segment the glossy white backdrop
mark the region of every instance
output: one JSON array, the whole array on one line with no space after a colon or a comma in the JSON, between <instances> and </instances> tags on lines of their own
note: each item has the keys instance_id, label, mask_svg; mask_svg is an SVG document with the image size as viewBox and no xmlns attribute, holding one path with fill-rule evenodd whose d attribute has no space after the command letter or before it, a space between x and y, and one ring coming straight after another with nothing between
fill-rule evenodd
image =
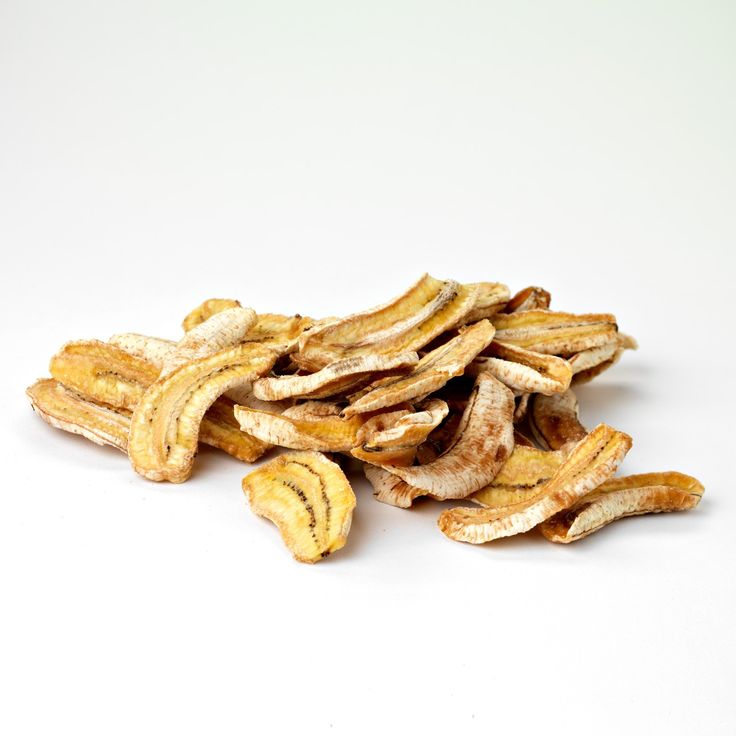
<instances>
[{"instance_id":1,"label":"glossy white backdrop","mask_svg":"<svg viewBox=\"0 0 736 736\"><path fill-rule=\"evenodd\" d=\"M0 728L7 734L497 732L726 734L736 729L732 691L736 664L732 464L730 423L736 179L734 9L728 2L503 3L7 2L0 5L0 215L2 328L0 546ZM378 504L364 481L355 479L359 503L346 549L313 568L293 563L273 526L251 515L239 486L246 467L213 450L201 453L191 482L174 487L135 477L122 455L48 428L31 413L23 392L63 341L129 331L177 337L182 316L205 297L235 297L258 310L326 316L361 309L395 296L424 271L461 280L503 280L515 289L536 282L553 291L553 306L574 311L613 311L642 347L580 393L584 422L606 421L635 437L624 472L677 469L702 478L707 496L695 512L625 520L571 547L551 545L533 534L477 548L448 541L434 525L441 506L423 502L411 513Z\"/></svg>"}]
</instances>

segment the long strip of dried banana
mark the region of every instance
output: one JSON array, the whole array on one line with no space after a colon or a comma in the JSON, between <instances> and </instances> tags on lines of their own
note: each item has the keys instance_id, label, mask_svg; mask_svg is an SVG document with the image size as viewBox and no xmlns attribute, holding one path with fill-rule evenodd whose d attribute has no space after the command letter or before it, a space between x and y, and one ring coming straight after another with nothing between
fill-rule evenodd
<instances>
[{"instance_id":1,"label":"long strip of dried banana","mask_svg":"<svg viewBox=\"0 0 736 736\"><path fill-rule=\"evenodd\" d=\"M242 306L238 300L229 299L214 298L207 299L186 315L182 324L183 331L188 332L213 316L225 310Z\"/></svg>"},{"instance_id":2,"label":"long strip of dried banana","mask_svg":"<svg viewBox=\"0 0 736 736\"><path fill-rule=\"evenodd\" d=\"M435 460L426 464L406 467L389 467L388 470L412 486L439 500L465 497L485 486L494 478L512 451L514 438L512 418L514 407L513 393L489 373L480 373L477 378L471 395L450 448Z\"/></svg>"},{"instance_id":3,"label":"long strip of dried banana","mask_svg":"<svg viewBox=\"0 0 736 736\"><path fill-rule=\"evenodd\" d=\"M527 416L529 426L535 439L543 448L551 450L558 450L568 443L580 441L587 433L578 416L578 400L571 388L563 393L549 396L534 395L530 401L531 408Z\"/></svg>"},{"instance_id":4,"label":"long strip of dried banana","mask_svg":"<svg viewBox=\"0 0 736 736\"><path fill-rule=\"evenodd\" d=\"M547 395L562 392L569 388L573 373L570 364L562 358L532 351L509 344L502 343L494 340L484 351L487 355L477 357L469 367L469 373L473 375L482 370L488 370L497 378L514 391L526 393L539 393Z\"/></svg>"},{"instance_id":5,"label":"long strip of dried banana","mask_svg":"<svg viewBox=\"0 0 736 736\"><path fill-rule=\"evenodd\" d=\"M274 401L290 398L307 398L316 399L325 398L354 388L374 375L395 371L404 371L417 365L419 358L415 352L407 352L394 355L367 355L337 361L314 373L306 375L264 377L254 382L253 391L256 397L263 400Z\"/></svg>"},{"instance_id":6,"label":"long strip of dried banana","mask_svg":"<svg viewBox=\"0 0 736 736\"><path fill-rule=\"evenodd\" d=\"M433 338L459 322L474 307L479 291L478 285L464 286L454 281L441 281L426 274L406 292L389 303L342 319L329 321L322 325L311 328L300 339L299 350L294 356L299 365L308 370L317 370L340 359L374 353L386 354L416 350L430 342Z\"/></svg>"},{"instance_id":7,"label":"long strip of dried banana","mask_svg":"<svg viewBox=\"0 0 736 736\"><path fill-rule=\"evenodd\" d=\"M513 505L496 508L453 508L442 513L438 520L438 526L445 535L455 540L478 544L528 531L560 511L571 506L586 494L612 476L631 445L631 437L602 423L575 446L551 478L529 499Z\"/></svg>"},{"instance_id":8,"label":"long strip of dried banana","mask_svg":"<svg viewBox=\"0 0 736 736\"><path fill-rule=\"evenodd\" d=\"M356 499L348 480L338 465L318 452L294 452L279 456L243 478L242 485L253 512L270 520L277 526L286 545L298 561L309 563L317 562L345 545L350 528Z\"/></svg>"},{"instance_id":9,"label":"long strip of dried banana","mask_svg":"<svg viewBox=\"0 0 736 736\"><path fill-rule=\"evenodd\" d=\"M416 398L425 396L439 389L453 377L461 375L467 366L493 339L494 329L489 320L483 320L461 330L459 335L425 355L411 372L404 376L381 379L370 386L344 410L345 416L351 416L361 413L370 412Z\"/></svg>"},{"instance_id":10,"label":"long strip of dried banana","mask_svg":"<svg viewBox=\"0 0 736 736\"><path fill-rule=\"evenodd\" d=\"M40 379L26 390L34 411L50 425L61 430L80 435L99 445L109 445L126 452L130 420L129 416L87 400L62 385L54 379Z\"/></svg>"},{"instance_id":11,"label":"long strip of dried banana","mask_svg":"<svg viewBox=\"0 0 736 736\"><path fill-rule=\"evenodd\" d=\"M504 310L508 313L528 311L534 309L548 309L550 305L551 299L550 293L541 287L533 286L529 286L516 293L508 302Z\"/></svg>"},{"instance_id":12,"label":"long strip of dried banana","mask_svg":"<svg viewBox=\"0 0 736 736\"><path fill-rule=\"evenodd\" d=\"M133 413L129 443L129 456L134 469L140 474L152 480L185 481L191 473L201 423L205 413L214 401L227 390L240 384L251 382L270 370L277 357L275 352L256 343L246 343L191 362L154 382L147 390Z\"/></svg>"},{"instance_id":13,"label":"long strip of dried banana","mask_svg":"<svg viewBox=\"0 0 736 736\"><path fill-rule=\"evenodd\" d=\"M584 314L580 315L536 309L508 314L497 314L492 320L496 328L496 340L542 353L560 355L569 355L609 343L616 338L617 328L615 317L610 314Z\"/></svg>"},{"instance_id":14,"label":"long strip of dried banana","mask_svg":"<svg viewBox=\"0 0 736 736\"><path fill-rule=\"evenodd\" d=\"M702 484L695 478L676 472L662 472L627 476L608 480L576 503L543 522L539 528L543 535L552 542L569 543L582 538L621 518L641 514L688 510L697 506L704 492Z\"/></svg>"}]
</instances>

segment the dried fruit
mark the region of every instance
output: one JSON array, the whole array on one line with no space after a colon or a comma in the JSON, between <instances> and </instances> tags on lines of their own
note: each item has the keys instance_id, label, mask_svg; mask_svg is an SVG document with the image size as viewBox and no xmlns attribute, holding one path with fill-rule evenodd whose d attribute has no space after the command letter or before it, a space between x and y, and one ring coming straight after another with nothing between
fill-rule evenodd
<instances>
[{"instance_id":1,"label":"dried fruit","mask_svg":"<svg viewBox=\"0 0 736 736\"><path fill-rule=\"evenodd\" d=\"M587 433L578 416L578 402L573 390L569 389L563 393L549 396L535 395L531 401L531 410L528 414L529 426L535 439L543 448L551 450L558 450L568 443L580 441Z\"/></svg>"},{"instance_id":2,"label":"dried fruit","mask_svg":"<svg viewBox=\"0 0 736 736\"><path fill-rule=\"evenodd\" d=\"M570 506L612 475L631 446L631 439L628 435L601 424L575 446L551 478L529 499L512 505L495 508L456 508L445 511L439 517L438 524L443 534L455 540L478 544L528 531L560 511Z\"/></svg>"},{"instance_id":3,"label":"dried fruit","mask_svg":"<svg viewBox=\"0 0 736 736\"><path fill-rule=\"evenodd\" d=\"M184 319L181 327L187 332L224 310L242 306L238 300L213 298L205 301L190 312Z\"/></svg>"},{"instance_id":4,"label":"dried fruit","mask_svg":"<svg viewBox=\"0 0 736 736\"><path fill-rule=\"evenodd\" d=\"M467 286L478 288L478 295L471 311L463 318L463 322L467 324L473 323L491 317L503 309L509 300L510 294L508 287L502 283L484 282L474 284L470 284Z\"/></svg>"},{"instance_id":5,"label":"dried fruit","mask_svg":"<svg viewBox=\"0 0 736 736\"><path fill-rule=\"evenodd\" d=\"M530 286L521 290L510 299L504 311L508 313L528 311L534 309L548 309L550 305L551 299L550 293L541 287L534 286Z\"/></svg>"},{"instance_id":6,"label":"dried fruit","mask_svg":"<svg viewBox=\"0 0 736 736\"><path fill-rule=\"evenodd\" d=\"M350 528L356 499L348 480L338 465L318 452L295 452L279 456L243 478L242 485L253 512L270 520L277 526L286 545L298 561L310 563L317 562L345 545Z\"/></svg>"},{"instance_id":7,"label":"dried fruit","mask_svg":"<svg viewBox=\"0 0 736 736\"><path fill-rule=\"evenodd\" d=\"M626 476L608 480L576 503L543 522L539 528L546 538L554 542L569 543L587 536L614 521L628 516L663 512L688 510L697 506L704 492L702 484L694 478L677 472L666 472Z\"/></svg>"},{"instance_id":8,"label":"dried fruit","mask_svg":"<svg viewBox=\"0 0 736 736\"><path fill-rule=\"evenodd\" d=\"M246 336L246 340L264 344L282 354L289 353L295 349L302 334L316 323L311 318L298 315L290 317L278 314L267 313L258 315L256 323Z\"/></svg>"}]
</instances>

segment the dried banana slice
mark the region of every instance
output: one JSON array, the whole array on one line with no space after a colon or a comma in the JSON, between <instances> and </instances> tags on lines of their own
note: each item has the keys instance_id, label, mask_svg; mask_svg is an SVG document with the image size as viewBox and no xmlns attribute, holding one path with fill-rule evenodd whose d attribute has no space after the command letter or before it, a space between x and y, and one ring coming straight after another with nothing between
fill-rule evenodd
<instances>
[{"instance_id":1,"label":"dried banana slice","mask_svg":"<svg viewBox=\"0 0 736 736\"><path fill-rule=\"evenodd\" d=\"M485 486L494 478L513 450L513 427L512 418L514 407L513 393L489 373L481 373L477 378L471 395L450 448L436 459L426 464L406 467L389 467L390 471L410 485L439 500L465 497Z\"/></svg>"},{"instance_id":2,"label":"dried banana slice","mask_svg":"<svg viewBox=\"0 0 736 736\"><path fill-rule=\"evenodd\" d=\"M516 293L508 302L504 311L508 313L521 312L528 311L534 309L548 309L551 302L551 297L550 293L541 287L533 286L529 286Z\"/></svg>"},{"instance_id":3,"label":"dried banana slice","mask_svg":"<svg viewBox=\"0 0 736 736\"><path fill-rule=\"evenodd\" d=\"M541 353L560 355L569 355L606 344L616 339L617 329L615 318L612 314L586 314L580 315L536 309L508 314L499 314L493 317L497 340Z\"/></svg>"},{"instance_id":4,"label":"dried banana slice","mask_svg":"<svg viewBox=\"0 0 736 736\"><path fill-rule=\"evenodd\" d=\"M40 379L27 389L26 393L30 399L34 411L46 422L53 427L82 436L99 445L109 445L126 452L131 417L86 400L74 392L67 389L54 379Z\"/></svg>"},{"instance_id":5,"label":"dried banana slice","mask_svg":"<svg viewBox=\"0 0 736 736\"><path fill-rule=\"evenodd\" d=\"M147 390L133 413L129 442L129 457L136 472L152 480L185 481L191 473L202 418L209 407L224 392L239 384L248 383L270 370L277 357L275 352L256 343L248 343L221 351L211 356L194 361L157 380Z\"/></svg>"},{"instance_id":6,"label":"dried banana slice","mask_svg":"<svg viewBox=\"0 0 736 736\"><path fill-rule=\"evenodd\" d=\"M246 340L260 342L276 350L281 354L289 354L297 347L299 339L304 332L315 324L313 319L298 314L291 317L279 314L265 313L259 314L255 325L247 335Z\"/></svg>"},{"instance_id":7,"label":"dried banana slice","mask_svg":"<svg viewBox=\"0 0 736 736\"><path fill-rule=\"evenodd\" d=\"M158 368L159 373L167 360L176 348L176 342L170 340L133 333L120 333L114 335L109 339L108 344L116 346L130 354L145 360Z\"/></svg>"},{"instance_id":8,"label":"dried banana slice","mask_svg":"<svg viewBox=\"0 0 736 736\"><path fill-rule=\"evenodd\" d=\"M242 430L268 443L294 449L315 450L328 452L349 451L357 445L357 432L365 420L359 417L347 419L336 413L315 414L316 407L297 406L287 410L282 414L260 411L237 405L233 411ZM307 402L312 405L317 405L323 402ZM328 405L331 411L333 407L339 412L339 408Z\"/></svg>"},{"instance_id":9,"label":"dried banana slice","mask_svg":"<svg viewBox=\"0 0 736 736\"><path fill-rule=\"evenodd\" d=\"M212 298L205 301L189 313L183 320L182 327L186 333L209 319L213 316L227 309L241 307L239 300Z\"/></svg>"},{"instance_id":10,"label":"dried banana slice","mask_svg":"<svg viewBox=\"0 0 736 736\"><path fill-rule=\"evenodd\" d=\"M555 356L534 352L512 345L499 342L494 340L485 351L488 356L478 356L469 367L469 374L475 375L482 370L487 370L512 390L525 393L540 393L548 395L563 392L569 388L573 373L571 366L566 360Z\"/></svg>"},{"instance_id":11,"label":"dried banana slice","mask_svg":"<svg viewBox=\"0 0 736 736\"><path fill-rule=\"evenodd\" d=\"M468 286L474 286L478 287L478 295L475 303L472 309L463 319L463 324L468 324L492 317L504 308L509 300L510 294L508 287L504 284L491 282L482 282L475 284L469 284Z\"/></svg>"},{"instance_id":12,"label":"dried banana slice","mask_svg":"<svg viewBox=\"0 0 736 736\"><path fill-rule=\"evenodd\" d=\"M469 500L488 508L495 508L518 503L532 497L542 485L552 477L564 460L565 454L560 451L552 452L540 450L529 446L524 446L517 443L511 455L494 479L486 486L470 496Z\"/></svg>"},{"instance_id":13,"label":"dried banana slice","mask_svg":"<svg viewBox=\"0 0 736 736\"><path fill-rule=\"evenodd\" d=\"M400 371L417 365L419 358L415 352L407 352L394 355L369 355L346 359L332 363L315 373L304 375L265 377L253 382L253 392L258 399L274 401L290 398L307 398L318 399L328 397L356 387L362 382L369 380L372 375L393 371Z\"/></svg>"},{"instance_id":14,"label":"dried banana slice","mask_svg":"<svg viewBox=\"0 0 736 736\"><path fill-rule=\"evenodd\" d=\"M344 410L345 416L351 416L361 413L370 412L432 393L448 382L452 377L462 375L467 365L493 340L494 328L488 320L483 320L462 330L458 336L425 355L411 372L404 376L381 379L370 386Z\"/></svg>"},{"instance_id":15,"label":"dried banana slice","mask_svg":"<svg viewBox=\"0 0 736 736\"><path fill-rule=\"evenodd\" d=\"M552 542L569 543L582 538L618 519L640 514L689 510L698 505L704 491L702 484L694 478L677 472L664 472L627 476L609 480L571 506L543 522L539 528L543 535Z\"/></svg>"},{"instance_id":16,"label":"dried banana slice","mask_svg":"<svg viewBox=\"0 0 736 736\"><path fill-rule=\"evenodd\" d=\"M478 297L478 285L464 286L454 281L442 281L425 274L421 279L402 295L387 304L342 319L328 321L307 331L300 339L299 349L294 358L305 370L318 370L331 363L344 358L377 353L386 354L417 350L453 325L458 324L473 307Z\"/></svg>"},{"instance_id":17,"label":"dried banana slice","mask_svg":"<svg viewBox=\"0 0 736 736\"><path fill-rule=\"evenodd\" d=\"M588 382L615 364L626 349L637 349L638 346L635 339L620 332L616 340L605 345L580 352L569 358L574 375L573 380L575 384Z\"/></svg>"},{"instance_id":18,"label":"dried banana slice","mask_svg":"<svg viewBox=\"0 0 736 736\"><path fill-rule=\"evenodd\" d=\"M413 462L417 448L448 414L449 409L446 403L439 399L431 399L418 411L403 410L378 415L371 418L359 429L356 437L359 445L350 452L355 458L383 465L409 465Z\"/></svg>"},{"instance_id":19,"label":"dried banana slice","mask_svg":"<svg viewBox=\"0 0 736 736\"><path fill-rule=\"evenodd\" d=\"M575 446L553 476L529 499L513 505L496 508L455 508L443 512L438 519L438 526L445 535L455 540L478 544L528 531L560 511L571 506L586 494L612 476L631 445L631 439L628 435L601 424Z\"/></svg>"},{"instance_id":20,"label":"dried banana slice","mask_svg":"<svg viewBox=\"0 0 736 736\"><path fill-rule=\"evenodd\" d=\"M199 433L199 441L207 445L215 447L224 451L242 462L250 463L254 462L269 450L271 445L241 431L239 424L235 418L233 401L221 395L210 407L201 422Z\"/></svg>"},{"instance_id":21,"label":"dried banana slice","mask_svg":"<svg viewBox=\"0 0 736 736\"><path fill-rule=\"evenodd\" d=\"M243 478L242 485L253 512L272 521L278 528L286 545L298 561L309 563L317 562L345 545L350 528L356 499L348 480L338 465L318 452L295 452L279 456Z\"/></svg>"},{"instance_id":22,"label":"dried banana slice","mask_svg":"<svg viewBox=\"0 0 736 736\"><path fill-rule=\"evenodd\" d=\"M425 495L425 491L414 487L410 485L397 476L381 467L369 464L365 464L363 468L365 476L374 488L374 496L379 501L400 508L410 508L415 498Z\"/></svg>"},{"instance_id":23,"label":"dried banana slice","mask_svg":"<svg viewBox=\"0 0 736 736\"><path fill-rule=\"evenodd\" d=\"M528 413L528 420L529 426L535 439L544 449L557 450L569 442L576 442L582 439L587 432L578 417L578 401L573 391L569 389L563 393L550 396L536 395L531 399L531 409Z\"/></svg>"}]
</instances>

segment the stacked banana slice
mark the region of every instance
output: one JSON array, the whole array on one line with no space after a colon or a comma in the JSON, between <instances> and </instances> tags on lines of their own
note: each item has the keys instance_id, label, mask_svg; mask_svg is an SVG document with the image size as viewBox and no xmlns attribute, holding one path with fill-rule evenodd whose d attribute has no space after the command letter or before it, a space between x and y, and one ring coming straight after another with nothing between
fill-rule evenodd
<instances>
[{"instance_id":1,"label":"stacked banana slice","mask_svg":"<svg viewBox=\"0 0 736 736\"><path fill-rule=\"evenodd\" d=\"M126 451L136 472L147 479L180 483L190 478L200 441L251 464L275 446L289 449L244 477L243 488L254 512L275 522L296 560L314 563L346 544L356 499L343 467L353 458L360 461L379 501L407 509L422 495L438 500L465 499L476 506L445 509L439 516L439 529L450 539L478 544L538 528L549 541L573 542L620 518L636 514L690 509L698 504L704 488L696 479L672 471L613 478L632 442L629 436L603 424L588 432L579 421L577 401L570 385L590 380L616 362L636 341L620 332L612 314L574 314L551 311L549 292L531 286L512 296L505 285L488 282L465 284L424 275L407 292L387 304L341 319L259 314L231 299L209 299L186 316L179 342L130 333L114 336L107 342L91 340L66 343L50 362L51 378L40 379L26 391L35 410L50 425Z\"/></svg>"}]
</instances>

